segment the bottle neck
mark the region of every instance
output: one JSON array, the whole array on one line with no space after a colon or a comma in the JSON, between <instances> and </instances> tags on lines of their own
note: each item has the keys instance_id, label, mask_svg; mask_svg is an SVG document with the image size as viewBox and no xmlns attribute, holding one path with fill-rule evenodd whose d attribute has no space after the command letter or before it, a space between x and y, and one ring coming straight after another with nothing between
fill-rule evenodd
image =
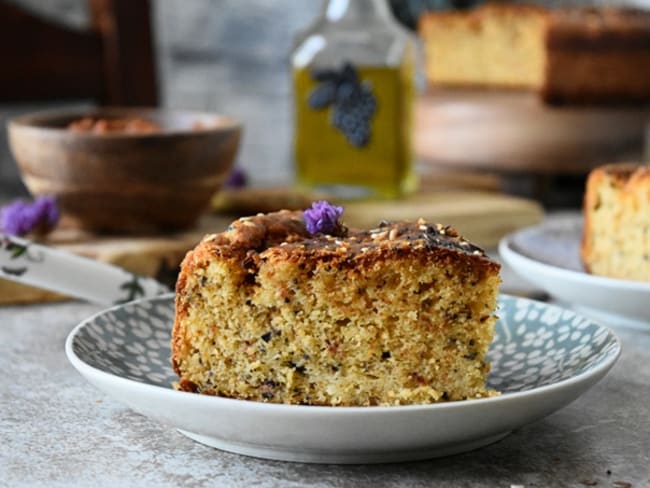
<instances>
[{"instance_id":1,"label":"bottle neck","mask_svg":"<svg viewBox=\"0 0 650 488\"><path fill-rule=\"evenodd\" d=\"M388 5L388 0L328 0L324 2L322 14L323 18L332 23L344 22L352 20L356 22L366 20L375 20L377 19L390 20L392 15Z\"/></svg>"}]
</instances>

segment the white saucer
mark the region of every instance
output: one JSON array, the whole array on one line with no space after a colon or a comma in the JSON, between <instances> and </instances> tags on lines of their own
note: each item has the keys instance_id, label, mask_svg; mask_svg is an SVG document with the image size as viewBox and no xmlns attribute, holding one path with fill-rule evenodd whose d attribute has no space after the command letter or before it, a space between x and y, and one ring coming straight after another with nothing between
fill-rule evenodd
<instances>
[{"instance_id":1,"label":"white saucer","mask_svg":"<svg viewBox=\"0 0 650 488\"><path fill-rule=\"evenodd\" d=\"M504 262L529 282L541 288L557 300L564 302L588 316L613 326L628 326L647 329L650 327L650 282L644 282L616 279L592 275L584 271L580 261L579 251L582 228L582 218L572 216L552 219L542 224L517 231L503 238L499 245L499 253Z\"/></svg>"}]
</instances>

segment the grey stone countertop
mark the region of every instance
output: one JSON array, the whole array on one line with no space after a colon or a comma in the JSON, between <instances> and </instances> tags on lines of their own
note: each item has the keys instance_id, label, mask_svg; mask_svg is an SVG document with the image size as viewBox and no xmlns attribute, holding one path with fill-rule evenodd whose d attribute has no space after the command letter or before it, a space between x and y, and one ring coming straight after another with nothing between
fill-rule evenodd
<instances>
[{"instance_id":1,"label":"grey stone countertop","mask_svg":"<svg viewBox=\"0 0 650 488\"><path fill-rule=\"evenodd\" d=\"M97 306L76 302L0 307L0 486L17 487L243 486L268 487L405 487L585 487L650 487L650 330L614 329L623 342L623 353L615 367L602 381L569 406L544 419L517 430L500 442L472 452L433 460L401 464L344 466L296 464L262 460L227 453L195 443L170 427L153 422L109 398L86 382L69 364L64 353L64 340L75 324L99 310Z\"/></svg>"}]
</instances>

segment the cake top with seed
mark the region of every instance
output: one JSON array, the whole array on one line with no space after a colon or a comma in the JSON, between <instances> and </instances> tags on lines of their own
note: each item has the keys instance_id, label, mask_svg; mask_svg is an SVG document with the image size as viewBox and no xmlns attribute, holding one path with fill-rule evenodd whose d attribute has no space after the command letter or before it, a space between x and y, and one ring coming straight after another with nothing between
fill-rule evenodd
<instances>
[{"instance_id":1,"label":"cake top with seed","mask_svg":"<svg viewBox=\"0 0 650 488\"><path fill-rule=\"evenodd\" d=\"M594 174L599 170L615 180L616 184L622 186L631 182L633 183L637 181L650 179L650 166L632 163L617 163L613 164L604 165L594 170Z\"/></svg>"},{"instance_id":2,"label":"cake top with seed","mask_svg":"<svg viewBox=\"0 0 650 488\"><path fill-rule=\"evenodd\" d=\"M419 251L447 256L453 254L474 262L482 262L497 266L482 249L465 239L453 227L430 223L424 220L393 222L381 221L376 228L368 230L348 229L338 222L328 222L327 227L333 229L333 233L311 232L302 212L283 210L278 212L241 218L233 222L225 232L206 236L202 244L211 252L240 259L245 267L254 267L258 259L293 259L297 256L317 259L356 260L367 258L374 259L383 256Z\"/></svg>"}]
</instances>

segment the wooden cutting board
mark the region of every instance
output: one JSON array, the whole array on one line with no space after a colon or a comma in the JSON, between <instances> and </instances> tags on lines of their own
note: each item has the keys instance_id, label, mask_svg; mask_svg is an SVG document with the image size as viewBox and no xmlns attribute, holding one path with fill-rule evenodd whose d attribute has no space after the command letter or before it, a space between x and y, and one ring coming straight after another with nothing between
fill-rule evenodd
<instances>
[{"instance_id":1,"label":"wooden cutting board","mask_svg":"<svg viewBox=\"0 0 650 488\"><path fill-rule=\"evenodd\" d=\"M255 213L259 210L267 211L280 208L305 208L308 204L304 195L299 196L285 189L286 199L280 196L282 192L278 190L253 189L240 191L232 197L230 205L221 204L222 211L228 209L228 215L206 215L195 228L187 232L158 236L102 236L72 229L58 229L49 236L45 243L81 255L117 265L136 273L155 277L168 284L173 284L180 263L186 252L197 244L205 234L223 231L235 217ZM543 213L539 205L531 201L492 193L468 191L440 191L418 194L400 201L363 201L343 203L345 207L344 221L349 227L373 228L382 220L413 220L422 217L430 221L452 225L469 239L486 248L494 247L501 237L517 228L534 224L541 220ZM56 294L0 279L0 304L26 303L59 300L66 298ZM271 194L273 198L265 198L265 194Z\"/></svg>"},{"instance_id":2,"label":"wooden cutting board","mask_svg":"<svg viewBox=\"0 0 650 488\"><path fill-rule=\"evenodd\" d=\"M533 201L499 194L470 191L441 191L435 193L419 194L398 203L388 201L366 202L357 202L346 207L344 216L346 224L353 227L368 228L376 227L379 221L413 220L422 217L429 221L454 226L463 236L482 247L489 248L496 246L501 238L513 230L538 223L543 218L543 211L540 205Z\"/></svg>"}]
</instances>

